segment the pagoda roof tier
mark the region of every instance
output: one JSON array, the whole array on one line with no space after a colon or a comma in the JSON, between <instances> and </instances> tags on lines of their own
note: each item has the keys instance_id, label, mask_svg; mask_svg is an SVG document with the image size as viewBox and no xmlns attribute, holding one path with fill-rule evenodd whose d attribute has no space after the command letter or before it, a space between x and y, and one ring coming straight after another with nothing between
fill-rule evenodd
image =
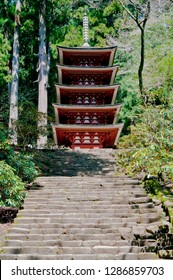
<instances>
[{"instance_id":1,"label":"pagoda roof tier","mask_svg":"<svg viewBox=\"0 0 173 280\"><path fill-rule=\"evenodd\" d=\"M58 104L69 104L74 105L72 104L83 105L94 105L111 104L111 105L115 104L117 94L120 86L119 85L105 86L70 86L55 84L56 90L56 100Z\"/></svg>"},{"instance_id":2,"label":"pagoda roof tier","mask_svg":"<svg viewBox=\"0 0 173 280\"><path fill-rule=\"evenodd\" d=\"M58 55L59 59L59 63L63 65L67 65L86 66L109 66L113 65L115 55L117 48L117 46L101 48L93 47L77 47L67 47L57 46Z\"/></svg>"},{"instance_id":3,"label":"pagoda roof tier","mask_svg":"<svg viewBox=\"0 0 173 280\"><path fill-rule=\"evenodd\" d=\"M117 72L119 68L119 66L105 67L81 67L69 66L57 65L58 76L59 82L60 84L71 85L91 86L100 85L113 85L114 83L115 77Z\"/></svg>"},{"instance_id":4,"label":"pagoda roof tier","mask_svg":"<svg viewBox=\"0 0 173 280\"><path fill-rule=\"evenodd\" d=\"M110 125L99 125L95 126L81 125L70 125L52 124L53 133L54 137L55 144L59 146L63 145L69 147L73 149L77 147L82 148L95 148L93 147L103 148L116 146L121 132L123 127L123 124Z\"/></svg>"},{"instance_id":5,"label":"pagoda roof tier","mask_svg":"<svg viewBox=\"0 0 173 280\"><path fill-rule=\"evenodd\" d=\"M63 124L71 124L90 125L111 124L115 124L117 119L118 114L122 106L121 104L105 106L106 105L98 106L89 106L83 105L85 106L79 105L65 105L53 104L55 113L56 120L56 124L60 123Z\"/></svg>"}]
</instances>

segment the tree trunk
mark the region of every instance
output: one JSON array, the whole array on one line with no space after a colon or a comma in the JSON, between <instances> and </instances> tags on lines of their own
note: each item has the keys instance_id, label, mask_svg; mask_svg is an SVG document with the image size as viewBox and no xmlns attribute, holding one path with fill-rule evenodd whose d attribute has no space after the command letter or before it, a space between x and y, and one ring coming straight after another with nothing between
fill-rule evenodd
<instances>
[{"instance_id":1,"label":"tree trunk","mask_svg":"<svg viewBox=\"0 0 173 280\"><path fill-rule=\"evenodd\" d=\"M140 63L138 70L139 86L140 91L142 98L144 94L143 90L144 92L143 85L143 74L144 62L145 48L144 33L144 29L140 27L141 35L141 48Z\"/></svg>"},{"instance_id":2,"label":"tree trunk","mask_svg":"<svg viewBox=\"0 0 173 280\"><path fill-rule=\"evenodd\" d=\"M43 148L46 146L47 142L47 88L48 76L47 61L46 40L46 25L45 18L46 4L46 0L42 0L39 17L39 41L40 39L39 48L39 63L38 72L39 70L38 79L38 88L39 92L38 101L38 133L39 133L37 141L37 148Z\"/></svg>"},{"instance_id":3,"label":"tree trunk","mask_svg":"<svg viewBox=\"0 0 173 280\"><path fill-rule=\"evenodd\" d=\"M14 33L13 48L12 70L12 79L10 93L10 104L9 123L10 136L12 143L12 144L17 145L17 132L18 112L18 94L19 74L19 38L20 22L21 2L21 0L17 0L16 4L15 21Z\"/></svg>"},{"instance_id":4,"label":"tree trunk","mask_svg":"<svg viewBox=\"0 0 173 280\"><path fill-rule=\"evenodd\" d=\"M142 99L145 105L147 102L147 96L144 91L143 80L143 72L145 56L145 28L147 21L149 17L150 11L150 0L147 1L145 10L142 20L139 16L139 8L136 3L135 1L128 1L133 5L134 11L134 13L131 12L122 0L118 0L118 1L126 12L130 15L130 16L136 23L140 30L141 34L141 41L140 58L140 62L138 70L139 89Z\"/></svg>"}]
</instances>

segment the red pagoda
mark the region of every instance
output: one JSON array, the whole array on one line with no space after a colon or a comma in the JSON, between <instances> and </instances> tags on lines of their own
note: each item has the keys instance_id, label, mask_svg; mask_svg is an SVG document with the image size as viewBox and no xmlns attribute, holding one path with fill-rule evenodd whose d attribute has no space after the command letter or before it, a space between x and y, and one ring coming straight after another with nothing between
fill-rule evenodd
<instances>
[{"instance_id":1,"label":"red pagoda","mask_svg":"<svg viewBox=\"0 0 173 280\"><path fill-rule=\"evenodd\" d=\"M77 48L57 47L59 60L59 64L57 65L58 79L59 83L56 86L56 104L53 104L54 107L56 123L52 125L55 144L59 146L65 146L73 148L103 148L116 146L123 126L123 124L116 124L118 114L122 104L115 104L119 85L114 85L114 81L119 68L117 65L113 66L114 57L117 49L117 47L98 48L93 48L89 46L86 39L83 47Z\"/></svg>"}]
</instances>

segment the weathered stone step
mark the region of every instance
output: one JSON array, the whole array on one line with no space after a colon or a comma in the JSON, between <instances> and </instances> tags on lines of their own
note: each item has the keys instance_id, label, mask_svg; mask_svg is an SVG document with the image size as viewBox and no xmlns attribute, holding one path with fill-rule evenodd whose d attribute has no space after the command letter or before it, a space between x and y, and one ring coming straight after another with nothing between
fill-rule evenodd
<instances>
[{"instance_id":1,"label":"weathered stone step","mask_svg":"<svg viewBox=\"0 0 173 280\"><path fill-rule=\"evenodd\" d=\"M112 188L107 186L99 187L100 186L96 187L90 185L90 187L87 186L78 188L79 187L75 185L74 187L69 189L64 186L64 188L60 188L59 186L55 186L52 189L47 186L45 186L41 189L29 190L27 195L35 197L39 196L41 190L41 192L43 197L48 196L52 196L56 195L57 196L61 195L64 196L68 194L69 195L91 195L89 194L96 195L107 195L109 196L111 194L117 195L117 194L126 196L127 194L139 196L144 195L146 196L146 192L140 187L136 188L130 187L132 186L127 187L122 190L122 186L121 188L113 187Z\"/></svg>"},{"instance_id":2,"label":"weathered stone step","mask_svg":"<svg viewBox=\"0 0 173 280\"><path fill-rule=\"evenodd\" d=\"M93 211L94 212L89 213L80 211L80 213L78 212L66 213L65 211L62 213L58 212L60 211L49 213L38 213L35 211L36 212L35 214L33 210L31 213L31 211L27 213L26 211L24 212L21 211L17 216L19 218L23 218L25 215L25 218L47 218L51 219L51 218L55 219L60 218L84 218L107 218L109 215L109 218L128 218L130 215L131 219L133 217L139 217L142 219L147 218L156 219L156 221L159 217L157 212L152 213L151 212L149 217L148 214L149 213L140 213L139 215L139 211L135 211L137 212L131 210L129 211L118 212L118 209L117 211L113 211L108 213L97 213Z\"/></svg>"},{"instance_id":3,"label":"weathered stone step","mask_svg":"<svg viewBox=\"0 0 173 280\"><path fill-rule=\"evenodd\" d=\"M68 180L64 182L59 179L53 180L55 181L49 184L48 180L46 183L45 181L37 183L37 182L33 184L29 189L35 192L41 189L48 189L48 185L51 188L49 189L53 191L56 188L60 190L62 190L64 185L64 188L69 190L70 191L77 191L80 189L88 190L85 188L87 187L90 189L96 189L100 188L100 190L106 190L106 186L108 188L122 191L123 189L127 190L130 189L135 190L139 190L143 189L142 185L140 184L129 184L131 183L126 184L122 184L122 182L115 182L113 178L112 181L112 182L101 180L100 182L98 179L94 181L94 179L91 181L88 180L84 181L79 181L78 182L77 177L75 181L71 181L71 183L69 186L68 182L71 177L68 177Z\"/></svg>"},{"instance_id":4,"label":"weathered stone step","mask_svg":"<svg viewBox=\"0 0 173 280\"><path fill-rule=\"evenodd\" d=\"M76 181L74 182L78 181L79 183L88 182L94 182L98 183L99 181L101 182L105 180L105 182L109 182L113 184L114 185L120 182L122 185L125 181L126 184L137 184L139 185L140 183L138 179L131 179L123 177L118 177L114 176L114 181L112 181L112 177L110 178L102 176L97 177L89 176L85 176L81 177L73 176L75 177L70 177L71 182ZM48 177L38 177L35 182L47 182L51 184L52 183L56 183L56 181L68 182L69 177L59 176L50 176Z\"/></svg>"},{"instance_id":5,"label":"weathered stone step","mask_svg":"<svg viewBox=\"0 0 173 280\"><path fill-rule=\"evenodd\" d=\"M95 198L89 200L87 198L83 200L79 199L70 200L66 199L65 201L59 200L53 200L51 204L51 201L44 200L43 202L39 202L38 204L37 201L31 200L26 200L25 205L24 204L24 208L26 204L31 206L37 203L37 205L37 207L40 206L44 207L43 208L47 206L57 204L57 202L59 206L64 206L64 201L66 204L67 202L69 207L71 206L75 206L78 204L76 203L81 203L85 205L91 205L96 203L105 207L108 207L111 202L112 207L113 205L117 205L117 203L121 203L124 204L124 202L131 204L139 204L152 202L152 199L148 197L140 198L129 198L129 200L127 202L122 198L121 197L118 199L102 200Z\"/></svg>"},{"instance_id":6,"label":"weathered stone step","mask_svg":"<svg viewBox=\"0 0 173 280\"><path fill-rule=\"evenodd\" d=\"M100 189L104 190L107 186L107 188L122 190L123 189L127 189L131 188L135 190L136 189L140 189L142 188L141 184L137 183L131 183L130 185L130 182L126 183L127 182L122 182L121 180L116 182L113 177L112 179L111 177L112 182L110 181L104 181L104 179L101 180L97 179L94 180L94 177L91 181L87 179L86 181L80 181L80 179L78 179L83 177L76 178L75 181L72 181L71 178L73 177L66 177L68 180L66 181L62 181L61 179L57 179L51 182L47 181L48 182L44 181L35 182L35 184L31 186L30 190L32 190L36 191L44 188L48 188L49 185L51 187L49 188L53 190L56 189L54 188L63 189L63 186L69 190L87 189L85 188L87 187L90 189L98 189L100 186ZM69 186L69 179L70 179L71 180L71 184ZM57 178L59 178L58 175Z\"/></svg>"},{"instance_id":7,"label":"weathered stone step","mask_svg":"<svg viewBox=\"0 0 173 280\"><path fill-rule=\"evenodd\" d=\"M85 198L92 199L90 198L95 199L99 198L101 199L105 199L105 200L114 198L117 199L121 194L121 197L127 200L127 196L130 197L136 197L134 198L143 197L148 197L147 194L142 193L128 192L121 192L117 191L107 192L91 192L89 195L88 192L68 193L70 192L59 193L58 191L54 193L42 193L42 196L40 197L40 201L45 200L54 200L67 199L68 197L71 199L87 199ZM36 195L28 195L28 198L27 196L26 201L29 200L38 200L39 202L39 198L40 194L39 193Z\"/></svg>"},{"instance_id":8,"label":"weathered stone step","mask_svg":"<svg viewBox=\"0 0 173 280\"><path fill-rule=\"evenodd\" d=\"M101 224L97 225L93 224L77 225L78 226L71 224L56 224L50 223L48 227L46 224L17 224L16 222L10 232L13 233L27 233L36 234L100 234L115 233L119 233L119 228L125 227L130 231L133 226L137 226L136 222L124 223L120 222L122 223L110 224ZM156 225L156 223L153 224Z\"/></svg>"},{"instance_id":9,"label":"weathered stone step","mask_svg":"<svg viewBox=\"0 0 173 280\"><path fill-rule=\"evenodd\" d=\"M45 182L49 180L50 177L50 182L53 181L58 180L58 179L62 181L67 181L67 177L71 177L73 179L71 179L72 181L77 180L81 182L86 181L96 181L98 178L98 181L104 180L110 182L112 178L112 174L111 172L111 176L105 176L105 174L98 175L98 174L95 176L90 176L85 174L85 176L81 176L81 174L76 174L76 176L63 176L65 175L59 176L41 176L39 177L35 180L36 182L45 181ZM139 180L137 179L133 179L129 177L125 177L121 176L121 177L116 176L116 174L115 172L113 177L115 182L119 182L119 181L131 183L139 183ZM81 177L81 181L80 179Z\"/></svg>"},{"instance_id":10,"label":"weathered stone step","mask_svg":"<svg viewBox=\"0 0 173 280\"><path fill-rule=\"evenodd\" d=\"M98 214L94 213L95 214L79 213L58 214L29 214L25 214L25 218L24 218L22 213L19 213L17 217L18 218L18 222L26 223L26 221L30 223L31 222L35 221L35 219L38 219L38 222L47 222L51 219L52 223L54 221L58 223L62 222L63 223L73 222L78 224L83 223L92 222L99 223L97 222L103 223L107 221L108 222L118 222L122 221L120 220L121 218L123 222L125 222L127 218L127 221L134 221L138 223L142 221L148 222L149 223L160 220L160 216L156 213L150 213L150 215L143 213L145 214L134 213L131 211L124 213L116 213L118 214L113 213L113 214L109 213L109 215L106 213L101 214L103 213ZM131 217L128 216L131 214Z\"/></svg>"},{"instance_id":11,"label":"weathered stone step","mask_svg":"<svg viewBox=\"0 0 173 280\"><path fill-rule=\"evenodd\" d=\"M31 190L37 191L41 189L46 189L55 190L56 188L59 190L61 190L66 189L70 191L81 190L88 190L86 189L93 190L97 190L100 188L101 190L105 190L106 188L112 190L121 190L123 189L127 191L130 189L135 190L139 190L143 187L141 185L137 184L136 185L130 184L122 184L121 182L116 184L115 183L107 182L98 182L94 184L94 182L80 183L76 181L71 183L69 187L68 182L64 182L58 181L60 182L52 182L52 184L48 182L47 183L45 182L40 183L40 186L31 187ZM72 177L69 177L69 181L70 179Z\"/></svg>"},{"instance_id":12,"label":"weathered stone step","mask_svg":"<svg viewBox=\"0 0 173 280\"><path fill-rule=\"evenodd\" d=\"M6 240L18 240L22 241L23 240L27 241L31 240L35 241L37 240L41 241L54 240L61 239L61 241L80 240L86 241L87 240L117 240L121 241L121 235L120 233L116 233L98 234L55 234L49 234L51 233L45 234L32 234L25 232L22 235L20 232L15 234L16 233L10 234L10 233L6 235Z\"/></svg>"},{"instance_id":13,"label":"weathered stone step","mask_svg":"<svg viewBox=\"0 0 173 280\"><path fill-rule=\"evenodd\" d=\"M43 194L52 192L53 193L59 192L63 193L67 192L72 193L78 194L76 193L81 193L81 189L86 194L89 188L92 192L103 192L101 193L112 191L116 192L117 191L121 193L130 191L133 192L137 192L142 193L140 192L146 193L141 185L122 185L115 185L111 183L103 183L105 182L95 184L91 182L89 182L86 184L80 184L77 182L73 182L69 187L68 183L61 182L57 183L55 182L52 186L47 183L42 185L41 187L37 186L33 187L31 187L28 191L34 194L40 192L38 191L42 190Z\"/></svg>"},{"instance_id":14,"label":"weathered stone step","mask_svg":"<svg viewBox=\"0 0 173 280\"><path fill-rule=\"evenodd\" d=\"M142 207L134 209L130 207L121 208L115 209L117 208L108 209L104 209L104 214L103 212L103 208L89 208L91 207L85 208L78 207L74 208L70 208L66 207L67 208L59 209L46 209L48 210L40 209L26 209L20 210L20 212L17 217L24 215L23 216L27 217L28 216L35 216L58 215L62 215L67 216L72 214L81 215L82 213L88 215L92 215L96 214L97 215L101 214L103 216L101 217L113 215L117 217L123 215L127 215L125 214L132 215L138 213L138 214L159 213L159 212L163 213L163 209L161 207L155 208L146 208Z\"/></svg>"},{"instance_id":15,"label":"weathered stone step","mask_svg":"<svg viewBox=\"0 0 173 280\"><path fill-rule=\"evenodd\" d=\"M117 228L115 225L109 226L111 225L102 225L99 227L95 227L91 225L87 227L72 227L72 224L59 227L57 227L57 229L55 224L54 227L50 226L49 228L45 227L33 227L29 225L21 225L21 227L18 226L11 229L10 234L19 234L23 233L27 235L30 234L50 234L68 236L74 235L99 234L121 234L123 239L133 238L134 234L141 235L146 234L147 230L148 231L150 236L150 232L157 231L162 224L157 222L158 223L139 225L132 223L127 225L122 223L117 225Z\"/></svg>"},{"instance_id":16,"label":"weathered stone step","mask_svg":"<svg viewBox=\"0 0 173 280\"><path fill-rule=\"evenodd\" d=\"M147 196L138 198L138 200L129 195L128 199L127 196L121 196L121 197L118 195L114 196L114 195L108 197L100 196L91 196L91 195L87 197L88 196L72 196L66 195L68 196L60 197L62 196L51 198L47 197L47 199L45 198L41 199L37 198L26 198L26 203L41 203L50 204L52 201L52 203L67 202L68 204L68 201L71 202L79 201L84 202L82 201L87 202L93 201L108 202L115 203L116 200L117 204L119 202L121 203L126 202L127 204L133 202L131 201L135 201L135 203L144 203L148 201L148 197Z\"/></svg>"},{"instance_id":17,"label":"weathered stone step","mask_svg":"<svg viewBox=\"0 0 173 280\"><path fill-rule=\"evenodd\" d=\"M16 223L19 224L27 224L36 223L49 225L49 223L64 224L68 224L72 223L74 225L83 225L83 226L87 224L100 224L111 223L109 224L118 223L125 223L132 222L141 223L143 220L144 224L146 222L152 222L157 221L160 219L159 217L155 215L152 217L151 215L146 217L142 218L142 214L141 216L137 215L137 216L126 217L122 217L116 218L117 217L97 218L77 218L69 217L71 218L66 217L56 218L47 217L43 218L35 217L21 217L17 218Z\"/></svg>"},{"instance_id":18,"label":"weathered stone step","mask_svg":"<svg viewBox=\"0 0 173 280\"><path fill-rule=\"evenodd\" d=\"M28 191L30 192L32 191L36 193L37 192L41 189L43 193L48 191L52 191L53 193L56 189L59 191L63 191L63 190L71 192L79 191L83 190L84 191L89 190L94 191L98 191L99 189L105 191L103 190L118 191L122 191L124 188L124 191L137 191L141 192L142 190L142 186L138 185L123 185L119 184L115 185L110 183L100 183L94 184L91 182L86 183L88 184L78 184L78 182L71 183L70 187L68 184L68 183L59 182L58 185L55 181L52 185L48 183L42 183L42 186L38 187L30 187L32 188ZM70 181L70 176L69 179Z\"/></svg>"},{"instance_id":19,"label":"weathered stone step","mask_svg":"<svg viewBox=\"0 0 173 280\"><path fill-rule=\"evenodd\" d=\"M55 219L64 218L84 218L104 218L109 216L109 218L112 218L117 217L115 218L128 217L130 213L131 214L134 216L132 217L137 216L138 218L139 214L137 212L135 215L133 211L127 211L124 213L114 213L116 212L110 213L89 213L84 212L76 213L59 213L59 211L57 215L57 213L46 213L48 214L43 213L37 214L39 213L34 214L34 211L29 213L25 212L25 214L22 212L19 213L17 217L18 218L23 218L24 215L26 219L27 218L32 218L36 217L41 218L51 218ZM158 217L158 214L154 213L157 217ZM147 215L145 214L140 214L143 215Z\"/></svg>"},{"instance_id":20,"label":"weathered stone step","mask_svg":"<svg viewBox=\"0 0 173 280\"><path fill-rule=\"evenodd\" d=\"M169 225L169 221L160 221L149 224L136 224L135 222L125 223L107 224L97 225L93 224L89 224L83 226L79 224L77 228L76 225L70 224L59 225L50 223L48 228L46 225L40 224L20 224L14 225L10 232L12 234L19 234L23 233L28 234L54 234L58 235L60 234L68 236L68 235L87 234L116 234L121 233L123 239L133 238L134 234L141 235L146 234L146 232L150 233L158 231L160 226Z\"/></svg>"},{"instance_id":21,"label":"weathered stone step","mask_svg":"<svg viewBox=\"0 0 173 280\"><path fill-rule=\"evenodd\" d=\"M158 259L158 257L155 253L151 253L146 252L142 253L129 253L123 254L125 253L115 254L73 254L58 254L60 255L54 254L56 255L48 254L43 255L39 254L1 254L1 260L151 260Z\"/></svg>"},{"instance_id":22,"label":"weathered stone step","mask_svg":"<svg viewBox=\"0 0 173 280\"><path fill-rule=\"evenodd\" d=\"M46 176L40 176L34 181L37 182L43 181L47 182L50 178L50 182L60 180L66 182L68 177L72 177L71 178L72 183L74 181L83 182L90 181L94 182L99 181L112 182L112 178L114 178L114 181L117 182L121 181L123 182L134 183L138 183L141 181L137 178L133 178L126 176L117 176L116 172L114 172L114 176L112 176L112 171L110 175L111 176L105 176L105 174L96 174L96 176L93 174L92 173L83 175L84 174L75 174L75 176L64 176L64 174L61 176L56 176L58 175L52 176L54 175Z\"/></svg>"},{"instance_id":23,"label":"weathered stone step","mask_svg":"<svg viewBox=\"0 0 173 280\"><path fill-rule=\"evenodd\" d=\"M74 210L72 209L77 209L79 211L83 210L84 211L92 210L93 209L94 211L99 210L103 211L103 207L99 205L96 204L98 203L90 204L92 203L86 204L84 202L82 203L74 203L70 205L65 204L61 205L53 204L47 205L47 207L46 208L42 207L42 203L41 205L36 204L32 204L32 208L29 204L24 205L24 210L28 211L32 209L35 211L35 209L40 210L45 209L49 211L53 209L55 210L53 211L65 210L72 212ZM156 209L153 204L153 202L148 202L150 203L143 203L137 204L139 203L128 205L130 204L118 204L116 203L112 205L105 205L104 210L104 211L108 209L112 210L116 210L117 208L120 212L121 211L128 209L151 209Z\"/></svg>"},{"instance_id":24,"label":"weathered stone step","mask_svg":"<svg viewBox=\"0 0 173 280\"><path fill-rule=\"evenodd\" d=\"M5 246L1 248L1 252L3 252L9 254L43 254L47 255L54 254L105 254L116 254L125 253L123 254L132 253L138 253L142 252L142 247L134 246L107 246L102 245L104 246L99 245L101 246L85 247L69 247L49 246L38 246L14 247L9 247L11 246L5 247Z\"/></svg>"},{"instance_id":25,"label":"weathered stone step","mask_svg":"<svg viewBox=\"0 0 173 280\"><path fill-rule=\"evenodd\" d=\"M105 240L101 240L103 239L97 240L80 240L82 239L74 240L63 240L55 238L52 241L51 239L45 240L33 240L29 241L23 240L6 240L4 244L4 246L13 247L23 247L21 248L28 247L35 247L35 246L39 247L44 246L44 247L48 246L49 247L51 246L59 248L63 247L84 247L103 246L130 246L131 244L131 242L127 240L111 240L113 239Z\"/></svg>"}]
</instances>

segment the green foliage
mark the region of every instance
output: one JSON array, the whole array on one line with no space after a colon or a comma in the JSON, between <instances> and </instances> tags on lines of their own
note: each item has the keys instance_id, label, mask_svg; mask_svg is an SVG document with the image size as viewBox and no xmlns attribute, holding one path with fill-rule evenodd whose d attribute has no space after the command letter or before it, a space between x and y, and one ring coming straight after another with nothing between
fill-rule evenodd
<instances>
[{"instance_id":1,"label":"green foliage","mask_svg":"<svg viewBox=\"0 0 173 280\"><path fill-rule=\"evenodd\" d=\"M0 122L0 160L4 160L7 161L9 160L9 156L14 155L14 151L10 145L10 141L7 138L7 132L4 128L2 124Z\"/></svg>"},{"instance_id":2,"label":"green foliage","mask_svg":"<svg viewBox=\"0 0 173 280\"><path fill-rule=\"evenodd\" d=\"M126 52L120 51L119 56L123 62L121 64L123 75L120 76L121 91L118 97L123 104L122 110L119 117L124 121L127 135L122 137L120 143L119 166L123 167L124 171L132 175L141 173L144 177L149 174L157 178L156 183L161 179L166 180L173 180L173 126L172 122L173 116L172 108L173 102L172 66L173 62L172 49L172 34L173 26L172 15L173 11L171 7L159 15L156 11L148 23L146 31L145 45L146 51L146 62L144 70L144 86L148 104L144 107L141 106L140 99L136 91L137 87L136 83L137 79L134 70L137 72L136 66L139 60L137 53L139 47L138 34L136 30L123 32L119 38L121 45L125 46ZM127 44L127 38L129 38L129 42Z\"/></svg>"},{"instance_id":3,"label":"green foliage","mask_svg":"<svg viewBox=\"0 0 173 280\"><path fill-rule=\"evenodd\" d=\"M148 89L153 90L157 93L155 89L159 90L159 98L161 98L161 102L164 102L163 97L169 98L170 93L173 89L172 77L173 75L173 69L172 65L173 63L172 44L173 38L172 40L173 24L173 8L170 8L169 11L162 14L156 22L149 23L148 29L146 33L146 56L147 62L145 76L145 80L147 83ZM166 97L165 95L166 92ZM158 95L157 98L158 100Z\"/></svg>"},{"instance_id":4,"label":"green foliage","mask_svg":"<svg viewBox=\"0 0 173 280\"><path fill-rule=\"evenodd\" d=\"M14 174L14 169L7 164L3 161L0 161L0 206L3 207L5 206L10 207L20 208L26 195L25 185L24 184L18 176Z\"/></svg>"},{"instance_id":5,"label":"green foliage","mask_svg":"<svg viewBox=\"0 0 173 280\"><path fill-rule=\"evenodd\" d=\"M65 35L63 43L61 45L72 47L77 47L83 44L83 40L81 34L82 34L82 30L81 26L76 27L74 26L70 26L69 28L69 32Z\"/></svg>"},{"instance_id":6,"label":"green foliage","mask_svg":"<svg viewBox=\"0 0 173 280\"><path fill-rule=\"evenodd\" d=\"M33 161L33 156L25 153L21 151L21 152L16 153L10 144L9 140L6 139L5 131L2 128L0 135L0 158L1 162L2 160L4 161L13 168L14 173L20 177L22 181L27 182L27 183L31 182L38 176L39 170L35 165Z\"/></svg>"},{"instance_id":7,"label":"green foliage","mask_svg":"<svg viewBox=\"0 0 173 280\"><path fill-rule=\"evenodd\" d=\"M4 35L0 33L0 85L2 86L3 83L11 81L10 80L10 75L8 73L9 69L8 65L9 61L9 56L10 46L8 41L5 37L4 39Z\"/></svg>"},{"instance_id":8,"label":"green foliage","mask_svg":"<svg viewBox=\"0 0 173 280\"><path fill-rule=\"evenodd\" d=\"M24 154L20 152L21 153L16 154L15 157L11 157L10 160L10 165L15 169L15 173L22 179L22 181L29 183L31 182L38 176L39 172L38 167L37 169L33 161L33 156L28 154Z\"/></svg>"},{"instance_id":9,"label":"green foliage","mask_svg":"<svg viewBox=\"0 0 173 280\"><path fill-rule=\"evenodd\" d=\"M119 15L121 8L117 1L109 2L111 1L75 1L67 8L69 9L68 13L68 17L64 20L66 29L60 25L62 32L60 36L57 36L56 44L59 44L69 46L80 46L83 44L82 25L82 21L84 13L86 12L88 16L89 20L89 34L90 42L91 46L107 46L107 40L109 36L113 37L117 37L120 25L119 19ZM60 28L55 27L59 33ZM62 33L64 37L63 40ZM64 30L66 33L65 35Z\"/></svg>"},{"instance_id":10,"label":"green foliage","mask_svg":"<svg viewBox=\"0 0 173 280\"><path fill-rule=\"evenodd\" d=\"M38 110L34 103L30 98L29 94L31 94L31 92L26 92L26 95L22 97L21 98L19 104L19 120L17 124L18 130L18 135L19 139L18 144L23 147L28 146L26 145L31 145L34 147L36 143L38 133L37 129L38 111Z\"/></svg>"},{"instance_id":11,"label":"green foliage","mask_svg":"<svg viewBox=\"0 0 173 280\"><path fill-rule=\"evenodd\" d=\"M143 114L139 116L139 122L134 125L130 127L132 133L123 137L122 137L120 145L121 148L125 149L125 151L121 151L119 157L119 164L121 164L127 172L135 174L137 173L150 174L159 177L161 176L164 180L173 179L173 122L172 124L173 114L172 109L159 108L155 107L150 107L145 109Z\"/></svg>"}]
</instances>

